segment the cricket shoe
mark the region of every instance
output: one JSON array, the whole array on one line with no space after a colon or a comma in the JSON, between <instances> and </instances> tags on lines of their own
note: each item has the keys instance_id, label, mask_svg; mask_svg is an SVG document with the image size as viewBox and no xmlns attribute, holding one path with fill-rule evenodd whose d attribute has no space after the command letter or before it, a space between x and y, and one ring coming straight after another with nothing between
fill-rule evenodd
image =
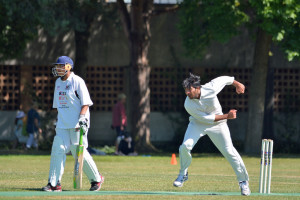
<instances>
[{"instance_id":1,"label":"cricket shoe","mask_svg":"<svg viewBox=\"0 0 300 200\"><path fill-rule=\"evenodd\" d=\"M101 179L100 182L92 182L91 185L90 191L99 191L101 189L101 185L102 185L104 181L104 177L100 175Z\"/></svg>"},{"instance_id":2,"label":"cricket shoe","mask_svg":"<svg viewBox=\"0 0 300 200\"><path fill-rule=\"evenodd\" d=\"M248 181L243 181L239 182L239 185L241 189L241 195L248 196L252 193L251 192L250 190Z\"/></svg>"},{"instance_id":3,"label":"cricket shoe","mask_svg":"<svg viewBox=\"0 0 300 200\"><path fill-rule=\"evenodd\" d=\"M184 182L188 180L188 173L185 174L187 175L178 175L178 177L173 183L174 186L177 187L182 187Z\"/></svg>"},{"instance_id":4,"label":"cricket shoe","mask_svg":"<svg viewBox=\"0 0 300 200\"><path fill-rule=\"evenodd\" d=\"M56 192L61 192L62 190L62 188L60 182L58 182L56 186L53 187L49 182L44 188L43 186L42 191L53 192L51 191Z\"/></svg>"}]
</instances>

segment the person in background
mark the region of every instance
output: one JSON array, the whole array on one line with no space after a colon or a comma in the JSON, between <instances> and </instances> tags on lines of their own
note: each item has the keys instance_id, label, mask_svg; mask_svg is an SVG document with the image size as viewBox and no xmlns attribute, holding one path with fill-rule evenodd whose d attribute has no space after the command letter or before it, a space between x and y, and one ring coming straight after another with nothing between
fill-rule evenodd
<instances>
[{"instance_id":1,"label":"person in background","mask_svg":"<svg viewBox=\"0 0 300 200\"><path fill-rule=\"evenodd\" d=\"M115 143L115 154L118 155L118 149L120 142L124 136L125 131L126 133L127 119L126 111L125 109L126 95L122 93L121 92L118 96L118 102L114 105L113 109L112 118L112 124L111 128L116 130L117 136Z\"/></svg>"},{"instance_id":2,"label":"person in background","mask_svg":"<svg viewBox=\"0 0 300 200\"><path fill-rule=\"evenodd\" d=\"M128 132L125 132L124 136L120 142L118 149L118 155L129 156L136 156L138 155L134 148L135 146L134 142Z\"/></svg>"},{"instance_id":3,"label":"person in background","mask_svg":"<svg viewBox=\"0 0 300 200\"><path fill-rule=\"evenodd\" d=\"M26 148L29 149L33 146L36 149L38 149L38 140L37 142L38 134L42 134L42 130L40 127L40 117L37 111L38 105L36 102L33 102L31 109L28 111L27 118L27 125L26 130L29 136L26 144Z\"/></svg>"},{"instance_id":4,"label":"person in background","mask_svg":"<svg viewBox=\"0 0 300 200\"><path fill-rule=\"evenodd\" d=\"M16 149L18 144L20 144L24 145L23 148L25 147L26 142L28 138L29 137L24 136L23 133L23 124L24 124L23 120L25 116L25 113L22 111L18 111L15 120L15 124L14 131L16 138L14 141L13 145L13 149Z\"/></svg>"}]
</instances>

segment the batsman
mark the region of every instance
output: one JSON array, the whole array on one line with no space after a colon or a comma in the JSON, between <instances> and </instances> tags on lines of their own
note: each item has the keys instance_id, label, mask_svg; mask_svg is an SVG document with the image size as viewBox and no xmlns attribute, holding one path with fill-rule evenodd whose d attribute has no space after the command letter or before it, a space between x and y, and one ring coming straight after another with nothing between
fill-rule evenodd
<instances>
[{"instance_id":1,"label":"batsman","mask_svg":"<svg viewBox=\"0 0 300 200\"><path fill-rule=\"evenodd\" d=\"M91 184L90 191L99 191L104 180L102 176L98 171L96 164L89 153L86 149L88 146L88 142L87 137L90 124L90 117L89 106L94 105L90 98L89 92L83 79L72 72L74 67L72 59L66 56L60 56L57 60L52 69L52 72L55 77L60 77L56 79L54 93L53 104L53 108L57 109L58 115L57 113L56 133L52 145L50 165L48 184L41 189L44 191L53 191L58 192L62 191L61 181L64 169L67 153L71 152L74 158L76 158L76 150L79 144L80 136L80 128L82 132L82 143L84 147L83 156L83 171L88 178Z\"/></svg>"}]
</instances>

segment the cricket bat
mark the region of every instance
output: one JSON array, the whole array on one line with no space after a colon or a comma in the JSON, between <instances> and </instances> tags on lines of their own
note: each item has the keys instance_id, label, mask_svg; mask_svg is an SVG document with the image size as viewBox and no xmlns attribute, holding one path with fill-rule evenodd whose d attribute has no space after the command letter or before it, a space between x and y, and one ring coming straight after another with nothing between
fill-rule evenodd
<instances>
[{"instance_id":1,"label":"cricket bat","mask_svg":"<svg viewBox=\"0 0 300 200\"><path fill-rule=\"evenodd\" d=\"M81 189L82 187L82 182L83 164L83 155L84 151L83 140L83 131L80 127L80 133L79 144L76 149L75 162L74 168L74 172L73 183L74 189Z\"/></svg>"}]
</instances>

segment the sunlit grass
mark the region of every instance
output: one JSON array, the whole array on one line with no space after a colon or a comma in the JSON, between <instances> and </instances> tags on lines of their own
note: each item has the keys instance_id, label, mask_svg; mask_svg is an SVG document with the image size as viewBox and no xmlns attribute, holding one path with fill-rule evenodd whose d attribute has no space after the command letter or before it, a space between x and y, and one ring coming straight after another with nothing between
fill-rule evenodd
<instances>
[{"instance_id":1,"label":"sunlit grass","mask_svg":"<svg viewBox=\"0 0 300 200\"><path fill-rule=\"evenodd\" d=\"M228 162L221 156L214 154L199 154L194 157L189 170L189 179L182 188L175 188L172 184L178 175L179 165L170 165L171 155L159 156L139 156L133 157L111 156L93 156L100 172L105 178L101 191L160 191L183 192L240 192L235 174ZM12 156L0 156L0 191L38 191L47 184L50 160L50 156L18 155ZM273 158L272 182L271 193L300 193L300 159L289 157ZM80 197L82 199L161 199L240 199L240 196L191 196L143 195L133 195L127 196L107 195L105 196L88 196ZM260 158L243 156L244 161L250 176L250 186L253 194L258 192L258 186L260 162ZM74 161L71 156L67 156L65 172L62 181L62 186L64 191L73 191L72 184L73 169ZM83 190L89 191L90 184L84 175L83 182ZM275 196L255 196L247 198L264 199L276 199ZM63 196L63 199L77 199L78 197L73 197ZM280 199L298 199L295 197L282 197L281 195ZM37 197L25 197L21 199L40 199ZM43 199L55 199L55 197L43 197ZM179 164L179 159L177 154L177 160Z\"/></svg>"}]
</instances>

